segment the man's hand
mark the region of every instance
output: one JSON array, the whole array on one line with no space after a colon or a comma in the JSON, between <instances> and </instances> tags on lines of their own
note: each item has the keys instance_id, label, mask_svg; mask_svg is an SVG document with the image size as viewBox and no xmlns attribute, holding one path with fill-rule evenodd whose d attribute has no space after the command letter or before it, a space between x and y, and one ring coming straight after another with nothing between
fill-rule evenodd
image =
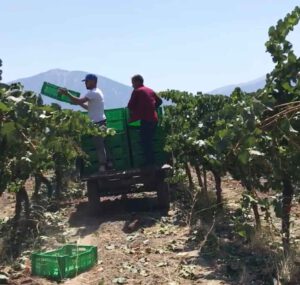
<instances>
[{"instance_id":1,"label":"man's hand","mask_svg":"<svg viewBox=\"0 0 300 285\"><path fill-rule=\"evenodd\" d=\"M157 109L161 106L163 102L161 98L160 97L156 95L155 109L156 108Z\"/></svg>"},{"instance_id":2,"label":"man's hand","mask_svg":"<svg viewBox=\"0 0 300 285\"><path fill-rule=\"evenodd\" d=\"M71 95L73 94L70 94L66 88L59 88L58 93L62 95L68 96L74 105L75 104L82 106L84 109L88 110L88 106L85 104L88 100L88 98L87 97L79 98L78 98L74 96Z\"/></svg>"},{"instance_id":3,"label":"man's hand","mask_svg":"<svg viewBox=\"0 0 300 285\"><path fill-rule=\"evenodd\" d=\"M70 95L67 89L65 88L59 88L58 93L62 95L70 96Z\"/></svg>"}]
</instances>

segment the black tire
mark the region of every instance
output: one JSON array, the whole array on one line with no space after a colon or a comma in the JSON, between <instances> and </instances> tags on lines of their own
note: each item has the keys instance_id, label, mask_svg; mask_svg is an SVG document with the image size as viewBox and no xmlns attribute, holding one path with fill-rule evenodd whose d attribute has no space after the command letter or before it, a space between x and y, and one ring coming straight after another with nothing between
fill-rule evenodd
<instances>
[{"instance_id":1,"label":"black tire","mask_svg":"<svg viewBox=\"0 0 300 285\"><path fill-rule=\"evenodd\" d=\"M88 181L87 183L87 187L88 205L88 211L90 215L97 215L99 212L101 208L100 205L100 195L98 189L98 185L97 181Z\"/></svg>"},{"instance_id":2,"label":"black tire","mask_svg":"<svg viewBox=\"0 0 300 285\"><path fill-rule=\"evenodd\" d=\"M170 199L169 184L166 182L162 181L162 182L158 184L157 195L158 202L158 206L159 208L164 210L167 211L170 209Z\"/></svg>"}]
</instances>

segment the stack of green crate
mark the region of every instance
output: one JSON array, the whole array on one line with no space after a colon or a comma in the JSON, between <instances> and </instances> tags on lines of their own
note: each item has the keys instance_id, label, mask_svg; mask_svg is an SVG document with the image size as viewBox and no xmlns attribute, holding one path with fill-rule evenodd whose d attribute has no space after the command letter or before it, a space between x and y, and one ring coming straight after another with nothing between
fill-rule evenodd
<instances>
[{"instance_id":1,"label":"stack of green crate","mask_svg":"<svg viewBox=\"0 0 300 285\"><path fill-rule=\"evenodd\" d=\"M140 137L140 131L138 128L134 128L130 127L128 131L130 139L131 150L132 160L132 165L134 168L137 167L141 167L145 163L145 159L142 147L141 148ZM156 130L153 146L155 159L155 163L158 165L164 164L167 160L168 156L166 152L165 153L163 149L165 144L165 134L161 126L158 126Z\"/></svg>"},{"instance_id":2,"label":"stack of green crate","mask_svg":"<svg viewBox=\"0 0 300 285\"><path fill-rule=\"evenodd\" d=\"M119 170L125 170L131 168L130 159L130 154L128 141L127 128L126 114L124 108L105 110L106 119L107 119L107 128L113 128L116 132L115 136L110 136L105 139L105 144L111 161L114 169ZM91 137L82 137L82 146L83 150L87 153L88 157L89 164L84 169L84 175L91 174L97 172L99 165L96 151L94 143Z\"/></svg>"},{"instance_id":3,"label":"stack of green crate","mask_svg":"<svg viewBox=\"0 0 300 285\"><path fill-rule=\"evenodd\" d=\"M129 112L127 108L119 108L115 109L105 110L105 114L107 119L107 127L112 128L116 130L116 135L106 138L106 146L111 160L113 164L114 169L119 170L125 170L134 167L141 167L144 163L144 155L141 147L140 138L140 120L132 123L128 123L129 117ZM87 175L97 172L98 166L99 166L94 143L91 137L82 137L82 148L87 154L89 163L85 165L83 172ZM167 156L163 150L165 137L165 134L161 126L157 127L154 143L155 159L157 164L162 164L166 162ZM58 91L60 87L48 82L44 82L41 92L44 95L63 102L72 103L68 96L61 95ZM67 90L75 97L80 97L80 93L71 90ZM158 108L158 117L161 118L163 114L163 108Z\"/></svg>"},{"instance_id":4,"label":"stack of green crate","mask_svg":"<svg viewBox=\"0 0 300 285\"><path fill-rule=\"evenodd\" d=\"M143 166L145 162L145 159L140 140L140 122L135 122L128 125L128 134L130 142L131 152L131 159L132 157L131 163L134 168ZM165 132L160 124L157 127L156 131L153 145L155 158L155 163L158 165L164 164L168 160L168 156L163 150L165 143ZM159 108L158 111L159 120L162 120L163 112L162 108ZM129 115L128 110L126 113L128 118Z\"/></svg>"},{"instance_id":5,"label":"stack of green crate","mask_svg":"<svg viewBox=\"0 0 300 285\"><path fill-rule=\"evenodd\" d=\"M111 159L113 164L114 169L119 170L125 170L130 168L130 153L128 141L126 112L124 108L120 108L116 109L110 109L105 111L106 118L107 122L107 127L112 128L116 130L116 135L112 136L106 138L106 145Z\"/></svg>"},{"instance_id":6,"label":"stack of green crate","mask_svg":"<svg viewBox=\"0 0 300 285\"><path fill-rule=\"evenodd\" d=\"M86 175L92 174L98 171L99 167L99 163L97 157L95 147L95 145L92 139L93 138L89 136L86 136L82 137L82 145L81 145L84 152L87 154L88 158L87 157L88 163L87 161L84 165L83 171L83 174Z\"/></svg>"}]
</instances>

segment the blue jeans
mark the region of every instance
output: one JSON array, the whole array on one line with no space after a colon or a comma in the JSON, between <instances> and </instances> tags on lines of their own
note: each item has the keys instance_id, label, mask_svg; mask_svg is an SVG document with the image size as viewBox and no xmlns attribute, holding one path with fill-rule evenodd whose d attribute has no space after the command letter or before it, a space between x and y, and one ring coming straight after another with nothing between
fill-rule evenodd
<instances>
[{"instance_id":1,"label":"blue jeans","mask_svg":"<svg viewBox=\"0 0 300 285\"><path fill-rule=\"evenodd\" d=\"M95 136L94 135L93 140L96 150L98 161L100 166L105 165L106 165L109 159L109 154L106 147L105 146L105 140L103 137L99 136ZM106 127L106 120L105 120L95 123L97 126L102 127Z\"/></svg>"},{"instance_id":2,"label":"blue jeans","mask_svg":"<svg viewBox=\"0 0 300 285\"><path fill-rule=\"evenodd\" d=\"M155 163L155 158L154 149L153 144L154 146L154 141L155 131L157 126L157 122L156 122L141 120L140 135L141 141L141 145L144 153L145 161L145 166L152 165L156 164Z\"/></svg>"}]
</instances>

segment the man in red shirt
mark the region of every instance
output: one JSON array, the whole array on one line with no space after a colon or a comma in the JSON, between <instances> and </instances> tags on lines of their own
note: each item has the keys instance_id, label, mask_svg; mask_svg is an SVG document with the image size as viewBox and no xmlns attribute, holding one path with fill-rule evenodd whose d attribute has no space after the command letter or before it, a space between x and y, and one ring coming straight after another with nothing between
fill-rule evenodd
<instances>
[{"instance_id":1,"label":"man in red shirt","mask_svg":"<svg viewBox=\"0 0 300 285\"><path fill-rule=\"evenodd\" d=\"M155 131L158 121L158 116L156 110L162 103L162 101L156 94L153 90L145 86L144 85L144 78L140 75L136 75L132 77L132 85L134 89L131 96L128 106L130 113L130 120L131 122L139 120L141 121L140 133L141 141L141 145L144 152L145 158L145 166L152 165L155 163L154 153L153 148L153 142Z\"/></svg>"}]
</instances>

